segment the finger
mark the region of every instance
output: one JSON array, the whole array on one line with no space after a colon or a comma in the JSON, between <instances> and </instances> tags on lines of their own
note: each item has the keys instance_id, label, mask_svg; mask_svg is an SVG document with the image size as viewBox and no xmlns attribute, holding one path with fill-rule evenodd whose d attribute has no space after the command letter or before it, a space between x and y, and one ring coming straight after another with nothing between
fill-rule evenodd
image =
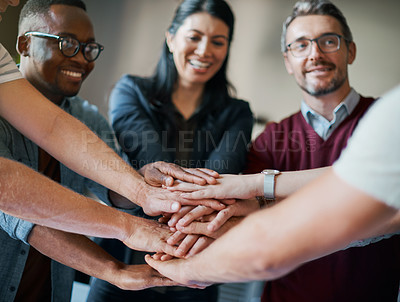
<instances>
[{"instance_id":1,"label":"finger","mask_svg":"<svg viewBox=\"0 0 400 302\"><path fill-rule=\"evenodd\" d=\"M196 184L203 185L207 183L207 178L205 177L211 178L209 177L212 177L205 173L201 173L204 175L197 173L190 173L187 169L183 169L183 168L179 166L174 164L175 165L169 165L167 169L164 170L166 174L173 176L176 179L187 182ZM204 176L202 175L207 176L203 177Z\"/></svg>"},{"instance_id":2,"label":"finger","mask_svg":"<svg viewBox=\"0 0 400 302\"><path fill-rule=\"evenodd\" d=\"M208 224L207 228L210 232L214 232L218 230L226 221L234 215L234 211L230 208L229 207L221 211L219 211L215 218Z\"/></svg>"},{"instance_id":3,"label":"finger","mask_svg":"<svg viewBox=\"0 0 400 302\"><path fill-rule=\"evenodd\" d=\"M179 257L184 257L192 247L198 239L199 237L198 235L188 234L190 235L186 235L186 236L179 246L176 251L176 255Z\"/></svg>"},{"instance_id":4,"label":"finger","mask_svg":"<svg viewBox=\"0 0 400 302\"><path fill-rule=\"evenodd\" d=\"M161 179L161 184L168 187L168 186L172 186L174 182L174 178L173 177L168 175L162 174Z\"/></svg>"},{"instance_id":5,"label":"finger","mask_svg":"<svg viewBox=\"0 0 400 302\"><path fill-rule=\"evenodd\" d=\"M208 215L215 211L214 210L214 209L201 205L194 208L184 216L176 223L180 225L181 226L186 226L193 221L196 220L205 215Z\"/></svg>"},{"instance_id":6,"label":"finger","mask_svg":"<svg viewBox=\"0 0 400 302\"><path fill-rule=\"evenodd\" d=\"M175 193L164 190L159 188L159 189L154 188L153 193L148 195L147 198L146 203L142 205L144 212L148 215L153 216L157 216L162 214L164 215L168 215L168 213L175 213L179 211L182 205L177 201L184 200L180 195ZM159 192L156 191L159 190Z\"/></svg>"},{"instance_id":7,"label":"finger","mask_svg":"<svg viewBox=\"0 0 400 302\"><path fill-rule=\"evenodd\" d=\"M219 199L220 202L226 205L231 205L235 203L236 201L236 199Z\"/></svg>"},{"instance_id":8,"label":"finger","mask_svg":"<svg viewBox=\"0 0 400 302\"><path fill-rule=\"evenodd\" d=\"M177 226L178 231L185 234L194 234L203 235L211 237L213 237L211 232L208 230L207 225L208 227L208 223L198 222L195 221L193 222L187 226L183 227Z\"/></svg>"},{"instance_id":9,"label":"finger","mask_svg":"<svg viewBox=\"0 0 400 302\"><path fill-rule=\"evenodd\" d=\"M165 188L169 190L170 191L177 191L186 192L190 192L203 189L205 187L197 184L196 184L184 182L176 182L171 186Z\"/></svg>"},{"instance_id":10,"label":"finger","mask_svg":"<svg viewBox=\"0 0 400 302\"><path fill-rule=\"evenodd\" d=\"M188 258L200 252L210 245L215 240L209 237L203 236L201 236L196 242L190 250L188 254L187 254L185 258Z\"/></svg>"},{"instance_id":11,"label":"finger","mask_svg":"<svg viewBox=\"0 0 400 302\"><path fill-rule=\"evenodd\" d=\"M206 215L202 217L197 221L199 222L210 222L216 217L219 212L215 211L214 212L208 215Z\"/></svg>"},{"instance_id":12,"label":"finger","mask_svg":"<svg viewBox=\"0 0 400 302\"><path fill-rule=\"evenodd\" d=\"M179 231L177 231L167 239L167 243L170 245L174 246L176 245L183 240L186 236L187 235Z\"/></svg>"},{"instance_id":13,"label":"finger","mask_svg":"<svg viewBox=\"0 0 400 302\"><path fill-rule=\"evenodd\" d=\"M161 257L166 254L162 253L156 253L152 255L153 259L157 260L161 260Z\"/></svg>"},{"instance_id":14,"label":"finger","mask_svg":"<svg viewBox=\"0 0 400 302\"><path fill-rule=\"evenodd\" d=\"M167 224L170 219L170 218L166 216L163 216L159 218L158 221L160 223Z\"/></svg>"},{"instance_id":15,"label":"finger","mask_svg":"<svg viewBox=\"0 0 400 302\"><path fill-rule=\"evenodd\" d=\"M166 185L168 186L173 184L174 180L173 177L167 175L163 173L155 166L153 167L155 168L150 168L145 171L144 176L145 181L149 184L153 186L157 186Z\"/></svg>"},{"instance_id":16,"label":"finger","mask_svg":"<svg viewBox=\"0 0 400 302\"><path fill-rule=\"evenodd\" d=\"M184 170L188 173L195 175L198 177L199 177L206 181L207 184L211 184L212 185L217 183L216 177L217 179L219 176L219 174L217 172L213 173L214 171L207 169L199 169L185 168ZM192 182L200 185L204 185L206 183L202 183Z\"/></svg>"},{"instance_id":17,"label":"finger","mask_svg":"<svg viewBox=\"0 0 400 302\"><path fill-rule=\"evenodd\" d=\"M181 192L181 197L186 199L195 200L207 198L213 198L215 194L211 191L212 192L205 190L200 189L192 188L185 186L179 186L180 187L176 186L172 187L168 187L168 190L173 191L173 188L178 188L175 190L180 191L184 192L182 194Z\"/></svg>"},{"instance_id":18,"label":"finger","mask_svg":"<svg viewBox=\"0 0 400 302\"><path fill-rule=\"evenodd\" d=\"M166 254L165 254L161 256L160 260L163 261L167 261L173 259L173 256Z\"/></svg>"},{"instance_id":19,"label":"finger","mask_svg":"<svg viewBox=\"0 0 400 302\"><path fill-rule=\"evenodd\" d=\"M219 176L219 173L213 170L205 168L198 168L198 170L200 170L204 172L205 173L206 173L214 178L219 178L220 174Z\"/></svg>"},{"instance_id":20,"label":"finger","mask_svg":"<svg viewBox=\"0 0 400 302\"><path fill-rule=\"evenodd\" d=\"M165 242L164 241L162 250L165 254L174 255L174 256L178 255L177 253L178 247L176 246L171 245Z\"/></svg>"},{"instance_id":21,"label":"finger","mask_svg":"<svg viewBox=\"0 0 400 302\"><path fill-rule=\"evenodd\" d=\"M176 224L181 218L186 216L187 214L188 213L196 207L192 206L184 206L177 212L172 215L168 221L168 226L171 227L175 227Z\"/></svg>"},{"instance_id":22,"label":"finger","mask_svg":"<svg viewBox=\"0 0 400 302\"><path fill-rule=\"evenodd\" d=\"M181 204L184 205L193 205L197 206L198 205L202 205L213 209L218 211L224 209L226 206L222 203L217 200L213 199L197 199L199 200L183 199L182 197L181 202Z\"/></svg>"},{"instance_id":23,"label":"finger","mask_svg":"<svg viewBox=\"0 0 400 302\"><path fill-rule=\"evenodd\" d=\"M145 258L146 263L156 270L161 273L160 271L160 267L162 264L161 260L155 259L153 258L155 255L152 256L146 253Z\"/></svg>"}]
</instances>

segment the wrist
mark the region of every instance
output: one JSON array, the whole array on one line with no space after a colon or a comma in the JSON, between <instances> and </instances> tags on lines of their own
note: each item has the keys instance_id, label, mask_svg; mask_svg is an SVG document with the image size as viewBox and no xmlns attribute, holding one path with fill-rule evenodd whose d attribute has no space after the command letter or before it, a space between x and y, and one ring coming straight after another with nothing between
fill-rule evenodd
<instances>
[{"instance_id":1,"label":"wrist","mask_svg":"<svg viewBox=\"0 0 400 302\"><path fill-rule=\"evenodd\" d=\"M263 194L260 196L264 196L266 199L275 200L275 196L276 176L280 174L281 174L281 172L277 170L270 169L266 169L261 172L262 173L264 177Z\"/></svg>"},{"instance_id":2,"label":"wrist","mask_svg":"<svg viewBox=\"0 0 400 302\"><path fill-rule=\"evenodd\" d=\"M128 199L132 202L141 207L143 207L143 203L144 203L147 197L148 189L143 177L139 175L138 174L138 178L131 182L127 189L129 192L128 191L129 196Z\"/></svg>"},{"instance_id":3,"label":"wrist","mask_svg":"<svg viewBox=\"0 0 400 302\"><path fill-rule=\"evenodd\" d=\"M118 287L121 287L119 278L121 269L124 267L124 264L120 262L116 259L111 259L113 260L105 261L104 270L104 272L99 278L104 280Z\"/></svg>"},{"instance_id":4,"label":"wrist","mask_svg":"<svg viewBox=\"0 0 400 302\"><path fill-rule=\"evenodd\" d=\"M254 192L251 197L262 196L264 196L264 174L260 173L256 174L254 174L254 180L252 184L254 185Z\"/></svg>"}]
</instances>

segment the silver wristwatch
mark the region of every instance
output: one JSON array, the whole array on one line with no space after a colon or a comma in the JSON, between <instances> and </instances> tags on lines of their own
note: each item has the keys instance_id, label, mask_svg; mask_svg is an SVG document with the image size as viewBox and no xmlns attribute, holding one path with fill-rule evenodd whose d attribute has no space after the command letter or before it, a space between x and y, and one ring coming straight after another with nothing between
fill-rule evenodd
<instances>
[{"instance_id":1,"label":"silver wristwatch","mask_svg":"<svg viewBox=\"0 0 400 302\"><path fill-rule=\"evenodd\" d=\"M271 169L266 169L260 172L264 174L264 196L266 199L270 199L274 200L275 198L275 176L280 174L281 172L277 170Z\"/></svg>"}]
</instances>

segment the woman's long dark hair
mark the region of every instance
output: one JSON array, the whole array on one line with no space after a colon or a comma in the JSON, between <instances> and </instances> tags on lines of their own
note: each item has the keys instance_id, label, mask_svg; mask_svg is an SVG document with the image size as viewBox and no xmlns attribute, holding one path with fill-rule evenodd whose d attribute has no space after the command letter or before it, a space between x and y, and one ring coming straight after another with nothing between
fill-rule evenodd
<instances>
[{"instance_id":1,"label":"woman's long dark hair","mask_svg":"<svg viewBox=\"0 0 400 302\"><path fill-rule=\"evenodd\" d=\"M224 63L216 74L206 83L205 90L205 94L211 91L214 94L220 94L228 97L230 89L234 91L234 87L230 84L226 76L227 64L229 57L230 44L232 40L234 28L234 16L228 4L223 0L184 0L177 9L174 17L168 31L174 36L187 17L193 14L201 12L206 12L215 17L225 22L229 29L228 51ZM150 78L152 85L149 98L150 102L156 105L167 102L171 97L173 89L178 77L177 70L173 60L173 56L168 47L165 40L161 55L154 73Z\"/></svg>"}]
</instances>

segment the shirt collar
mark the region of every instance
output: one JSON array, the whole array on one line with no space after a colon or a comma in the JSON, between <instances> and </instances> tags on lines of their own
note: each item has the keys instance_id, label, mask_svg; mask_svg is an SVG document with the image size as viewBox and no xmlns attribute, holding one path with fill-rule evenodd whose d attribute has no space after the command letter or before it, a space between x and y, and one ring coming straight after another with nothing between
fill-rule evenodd
<instances>
[{"instance_id":1,"label":"shirt collar","mask_svg":"<svg viewBox=\"0 0 400 302\"><path fill-rule=\"evenodd\" d=\"M352 88L350 92L346 97L341 103L337 105L333 111L335 116L341 107L344 107L347 112L347 116L351 114L357 105L360 99L360 95ZM313 110L310 106L308 106L304 100L302 100L301 105L301 110L302 114L308 123L310 123L310 120L309 115L311 115L321 117L321 115Z\"/></svg>"}]
</instances>

